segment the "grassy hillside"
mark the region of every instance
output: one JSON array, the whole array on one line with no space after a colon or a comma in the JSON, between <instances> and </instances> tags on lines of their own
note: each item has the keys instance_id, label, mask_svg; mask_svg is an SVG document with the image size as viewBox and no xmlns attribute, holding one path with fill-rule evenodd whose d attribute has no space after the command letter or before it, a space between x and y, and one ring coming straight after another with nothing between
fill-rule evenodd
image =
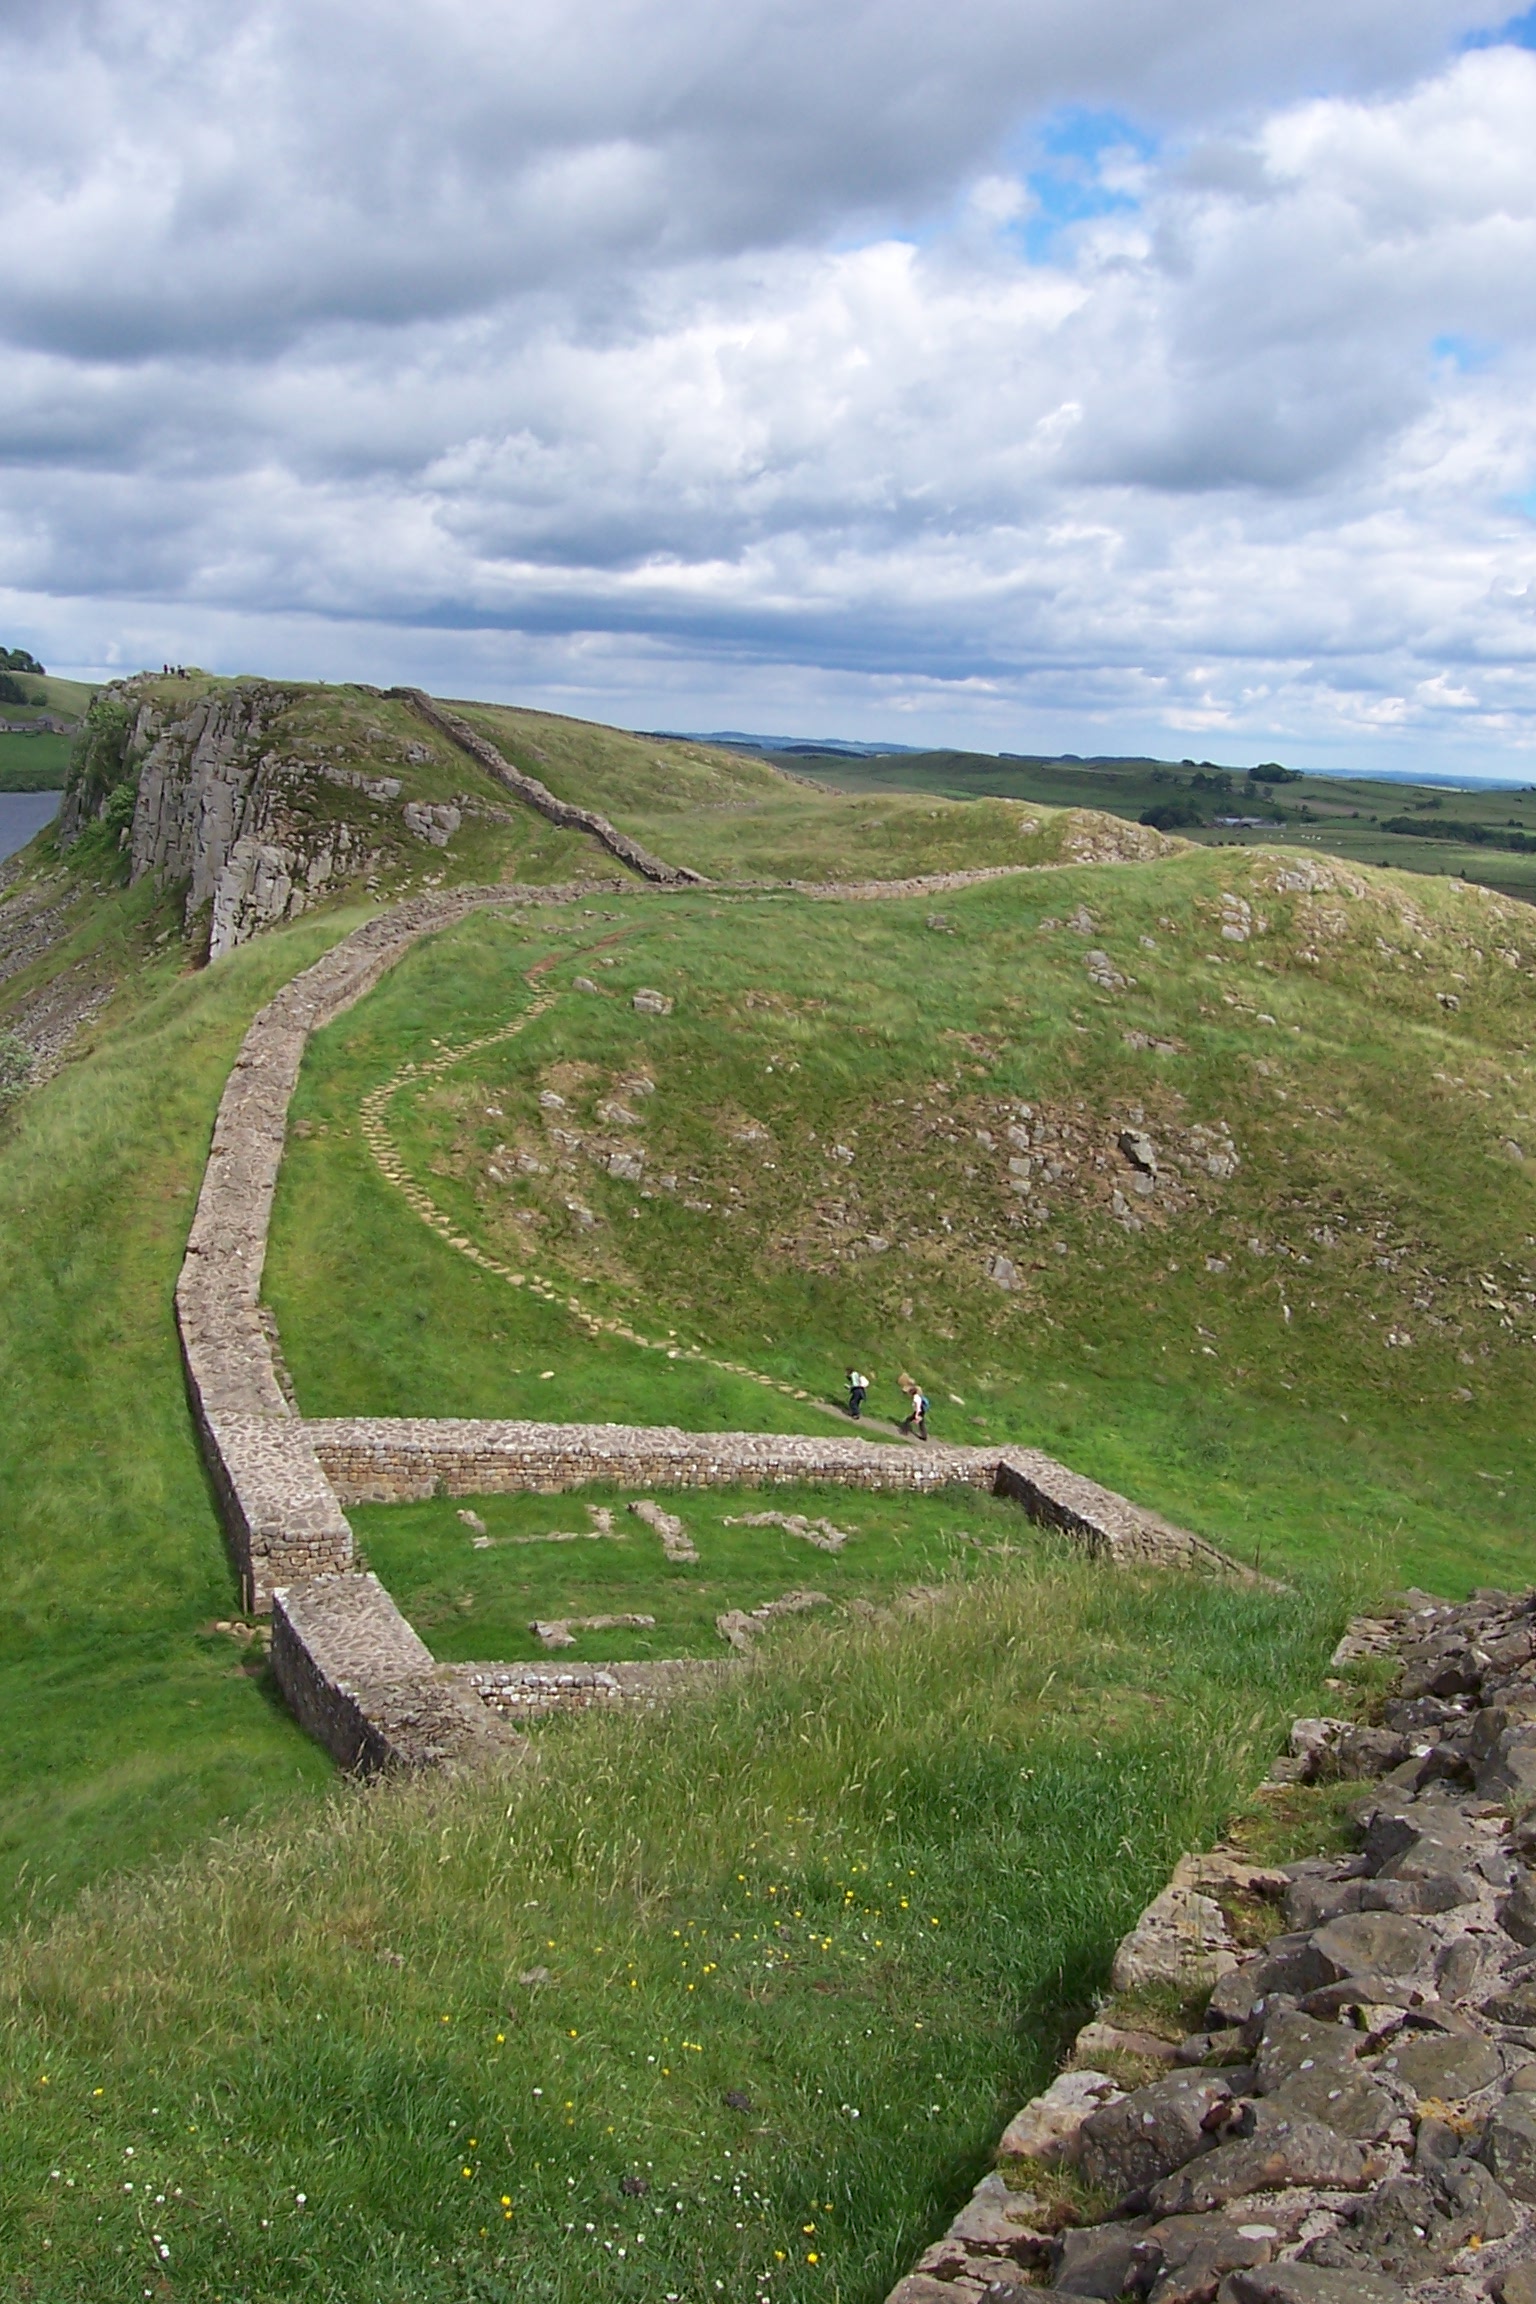
<instances>
[{"instance_id":1,"label":"grassy hillside","mask_svg":"<svg viewBox=\"0 0 1536 2304\"><path fill-rule=\"evenodd\" d=\"M98 691L95 685L27 671L16 671L11 674L25 692L21 702L10 699L0 701L0 718L22 722L30 721L46 713L74 722L82 717L91 698Z\"/></svg>"},{"instance_id":2,"label":"grassy hillside","mask_svg":"<svg viewBox=\"0 0 1536 2304\"><path fill-rule=\"evenodd\" d=\"M1103 860L1168 853L1173 845L1156 832L1100 812L1022 807L990 798L964 802L928 797L791 792L693 810L685 816L627 813L618 818L622 828L709 877L720 880L790 878L813 882L886 879L992 867Z\"/></svg>"},{"instance_id":3,"label":"grassy hillside","mask_svg":"<svg viewBox=\"0 0 1536 2304\"><path fill-rule=\"evenodd\" d=\"M62 864L39 842L17 883L60 932L0 987L0 1027L58 987L101 990L57 1074L0 1119L0 1870L17 1927L0 1945L0 2230L11 2287L46 2304L111 2304L172 2292L204 2304L737 2297L875 2304L978 2172L997 2130L1104 1977L1114 1940L1180 1849L1216 1831L1319 1682L1347 1606L1409 1577L1448 1592L1526 1576L1536 1302L1536 942L1520 909L1466 888L1268 851L1225 853L1013 798L817 792L724 754L485 707L482 723L513 759L722 883L471 920L422 946L310 1047L295 1103L266 1283L305 1411L520 1415L834 1431L847 1362L872 1369L876 1418L898 1415L902 1373L926 1383L939 1438L1035 1443L1287 1577L1285 1590L1090 1570L986 1495L875 1498L816 1490L673 1496L699 1558L670 1563L619 1494L479 1500L358 1511L362 1545L444 1658L534 1655L536 1617L647 1614L656 1622L578 1636L573 1655L723 1654L715 1616L811 1586L830 1606L775 1627L750 1671L665 1715L546 1723L533 1765L484 1781L339 1789L234 1625L234 1589L184 1401L170 1302L218 1094L253 1009L367 908L340 902L199 972L182 944L180 891L125 887L115 833L102 824ZM281 729L321 805L374 822L354 771L476 806L448 849L390 848L372 895L466 878L555 877L594 853L529 815L391 698L295 687ZM905 876L1002 862L1044 867L943 895L859 903L725 883ZM839 1548L744 1519L765 1507L832 1523Z\"/></svg>"},{"instance_id":4,"label":"grassy hillside","mask_svg":"<svg viewBox=\"0 0 1536 2304\"><path fill-rule=\"evenodd\" d=\"M184 1847L222 1821L328 1780L329 1767L249 1670L246 1650L213 1627L234 1614L232 1578L189 1418L171 1321L171 1301L218 1096L253 1009L337 932L309 925L259 943L205 974L188 978L169 946L144 957L148 891L101 905L93 917L98 942L116 936L135 958L135 999L95 1028L96 1048L30 1096L0 1128L0 1527L5 1569L0 1615L0 1901L55 1904L102 1871Z\"/></svg>"},{"instance_id":5,"label":"grassy hillside","mask_svg":"<svg viewBox=\"0 0 1536 2304\"><path fill-rule=\"evenodd\" d=\"M1454 886L1375 876L1288 887L1285 859L1186 852L1157 864L1028 875L929 901L842 904L790 898L618 902L582 917L473 922L419 953L311 1049L295 1109L299 1131L283 1176L268 1282L304 1406L312 1413L529 1414L784 1427L807 1414L798 1392L832 1403L849 1360L873 1363L880 1412L899 1410L898 1374L925 1381L941 1437L1033 1441L1250 1557L1295 1564L1374 1554L1439 1589L1523 1573L1536 1300L1531 951L1516 944L1524 914ZM475 1266L424 1225L376 1168L358 1120L364 1095L421 1057L385 1114L397 1152L446 1222L511 1271L550 1279L554 1303ZM1123 1131L1151 1139L1158 1177L1143 1176L1120 1145ZM645 985L675 999L671 1016L638 1015L628 995ZM454 1064L452 1049L525 1018L519 1031ZM562 1308L571 1290L600 1328L593 1334Z\"/></svg>"},{"instance_id":6,"label":"grassy hillside","mask_svg":"<svg viewBox=\"0 0 1536 2304\"><path fill-rule=\"evenodd\" d=\"M1120 759L1055 759L940 752L867 758L797 753L791 765L836 790L852 793L933 794L972 800L994 797L1045 807L1099 809L1132 820L1176 800L1187 804L1197 820L1177 825L1181 837L1220 847L1283 844L1339 855L1347 861L1478 881L1530 902L1536 899L1536 785L1518 790L1482 785L1453 788L1306 773L1280 784L1252 783L1244 772L1207 763ZM1262 829L1221 824L1220 817L1246 814L1270 820Z\"/></svg>"},{"instance_id":7,"label":"grassy hillside","mask_svg":"<svg viewBox=\"0 0 1536 2304\"><path fill-rule=\"evenodd\" d=\"M98 691L97 684L66 679L49 673L41 677L24 673L20 677L25 688L40 692L44 699L44 708L68 720L77 721L82 717L91 699Z\"/></svg>"},{"instance_id":8,"label":"grassy hillside","mask_svg":"<svg viewBox=\"0 0 1536 2304\"><path fill-rule=\"evenodd\" d=\"M609 813L659 810L668 814L782 795L793 781L767 762L685 739L643 736L561 716L506 706L456 701L450 707L495 745L513 764L543 781L558 797Z\"/></svg>"}]
</instances>

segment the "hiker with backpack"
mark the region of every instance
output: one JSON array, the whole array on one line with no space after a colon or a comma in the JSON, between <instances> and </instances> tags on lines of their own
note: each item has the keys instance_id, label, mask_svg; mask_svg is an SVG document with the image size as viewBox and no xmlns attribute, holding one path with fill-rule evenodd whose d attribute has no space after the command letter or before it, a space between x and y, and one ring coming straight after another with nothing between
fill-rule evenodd
<instances>
[{"instance_id":1,"label":"hiker with backpack","mask_svg":"<svg viewBox=\"0 0 1536 2304\"><path fill-rule=\"evenodd\" d=\"M849 1368L846 1373L848 1389L848 1413L853 1420L860 1420L864 1400L868 1391L871 1379L853 1368Z\"/></svg>"},{"instance_id":2,"label":"hiker with backpack","mask_svg":"<svg viewBox=\"0 0 1536 2304\"><path fill-rule=\"evenodd\" d=\"M927 1420L929 1402L927 1396L911 1378L903 1378L901 1388L907 1393L910 1412L899 1428L903 1434L913 1435L925 1443L928 1437Z\"/></svg>"}]
</instances>

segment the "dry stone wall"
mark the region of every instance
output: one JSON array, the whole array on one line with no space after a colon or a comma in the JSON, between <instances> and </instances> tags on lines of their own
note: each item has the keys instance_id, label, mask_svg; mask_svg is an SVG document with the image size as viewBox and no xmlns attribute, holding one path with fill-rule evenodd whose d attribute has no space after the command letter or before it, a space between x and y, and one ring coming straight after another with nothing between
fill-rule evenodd
<instances>
[{"instance_id":1,"label":"dry stone wall","mask_svg":"<svg viewBox=\"0 0 1536 2304\"><path fill-rule=\"evenodd\" d=\"M1014 2118L1000 2143L999 2163L889 2304L1015 2304L1025 2290L1147 2304L1533 2304L1536 2274L1536 1596L1483 1592L1461 1608L1414 1594L1392 1619L1357 1623L1334 1658L1339 1666L1389 1647L1402 1669L1378 1724L1302 1719L1272 1782L1353 1780L1352 1853L1264 1867L1230 1848L1186 1859L1119 1948L1111 1982L1141 2000L1149 2030L1096 2020L1081 2032L1069 2068ZM1182 2038L1165 2013L1182 2004L1200 2012Z\"/></svg>"},{"instance_id":2,"label":"dry stone wall","mask_svg":"<svg viewBox=\"0 0 1536 2304\"><path fill-rule=\"evenodd\" d=\"M288 1107L308 1035L362 998L413 942L488 904L573 901L591 892L586 885L566 888L463 891L406 904L358 929L291 982L253 1020L226 1085L176 1294L178 1331L194 1414L248 1608L263 1610L284 1594L273 1644L274 1670L294 1710L344 1766L423 1765L483 1749L493 1716L442 1674L373 1578L354 1575L352 1532L306 1432L283 1393L259 1300L273 1194L284 1143Z\"/></svg>"},{"instance_id":3,"label":"dry stone wall","mask_svg":"<svg viewBox=\"0 0 1536 2304\"><path fill-rule=\"evenodd\" d=\"M610 853L652 883L668 886L704 885L704 876L686 867L668 864L622 832L600 813L559 800L542 781L516 768L486 739L456 715L418 689L398 688L386 692L408 703L427 722L473 758L520 799L560 827L584 831Z\"/></svg>"},{"instance_id":4,"label":"dry stone wall","mask_svg":"<svg viewBox=\"0 0 1536 2304\"><path fill-rule=\"evenodd\" d=\"M419 1769L487 1760L515 1749L493 1713L452 1671L443 1672L372 1573L320 1575L277 1591L273 1597L272 1668L297 1719L347 1768L368 1770L397 1764Z\"/></svg>"}]
</instances>

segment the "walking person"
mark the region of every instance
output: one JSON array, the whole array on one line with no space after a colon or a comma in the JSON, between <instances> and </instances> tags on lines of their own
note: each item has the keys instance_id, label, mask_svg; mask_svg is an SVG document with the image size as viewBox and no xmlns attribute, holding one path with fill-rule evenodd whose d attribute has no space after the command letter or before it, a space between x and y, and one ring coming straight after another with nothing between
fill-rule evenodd
<instances>
[{"instance_id":1,"label":"walking person","mask_svg":"<svg viewBox=\"0 0 1536 2304\"><path fill-rule=\"evenodd\" d=\"M848 1413L853 1420L859 1420L871 1379L853 1368L849 1368L846 1373L848 1392Z\"/></svg>"},{"instance_id":2,"label":"walking person","mask_svg":"<svg viewBox=\"0 0 1536 2304\"><path fill-rule=\"evenodd\" d=\"M916 1383L908 1379L902 1387L908 1393L909 1413L899 1428L903 1433L913 1435L921 1441L926 1442L928 1437L927 1420L929 1402L926 1395Z\"/></svg>"}]
</instances>

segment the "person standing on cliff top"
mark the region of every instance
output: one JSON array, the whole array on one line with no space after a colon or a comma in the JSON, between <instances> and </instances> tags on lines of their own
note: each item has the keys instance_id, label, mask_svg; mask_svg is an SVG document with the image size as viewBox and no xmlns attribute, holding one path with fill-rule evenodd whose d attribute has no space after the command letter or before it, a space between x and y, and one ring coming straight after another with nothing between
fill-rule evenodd
<instances>
[{"instance_id":1,"label":"person standing on cliff top","mask_svg":"<svg viewBox=\"0 0 1536 2304\"><path fill-rule=\"evenodd\" d=\"M853 1420L859 1420L871 1379L853 1368L846 1371L848 1390L848 1413Z\"/></svg>"}]
</instances>

